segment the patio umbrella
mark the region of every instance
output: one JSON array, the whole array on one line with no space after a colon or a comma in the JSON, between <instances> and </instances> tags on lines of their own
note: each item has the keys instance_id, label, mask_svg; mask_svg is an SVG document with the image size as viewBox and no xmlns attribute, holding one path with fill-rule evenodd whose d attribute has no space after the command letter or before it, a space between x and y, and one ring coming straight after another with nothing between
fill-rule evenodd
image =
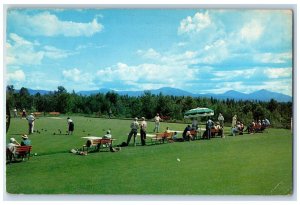
<instances>
[{"instance_id":1,"label":"patio umbrella","mask_svg":"<svg viewBox=\"0 0 300 205\"><path fill-rule=\"evenodd\" d=\"M199 117L212 116L214 115L214 111L212 109L206 108L201 108L197 107L199 108L195 108L188 111L184 113L184 118L195 118Z\"/></svg>"}]
</instances>

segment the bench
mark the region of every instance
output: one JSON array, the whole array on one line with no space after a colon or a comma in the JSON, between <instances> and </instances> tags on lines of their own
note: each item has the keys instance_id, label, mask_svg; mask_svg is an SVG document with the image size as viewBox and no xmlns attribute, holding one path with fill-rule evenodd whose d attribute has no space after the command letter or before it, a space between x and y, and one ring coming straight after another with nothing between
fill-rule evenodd
<instances>
[{"instance_id":1,"label":"bench","mask_svg":"<svg viewBox=\"0 0 300 205\"><path fill-rule=\"evenodd\" d=\"M223 130L221 128L219 129L215 128L211 128L211 136L213 137L218 136L222 137L222 136L223 132L222 134Z\"/></svg>"},{"instance_id":2,"label":"bench","mask_svg":"<svg viewBox=\"0 0 300 205\"><path fill-rule=\"evenodd\" d=\"M158 133L153 137L151 137L151 143L152 145L154 141L155 145L157 142L164 143L166 141L170 142L171 139L172 141L172 137L174 133L172 132L164 132L162 133Z\"/></svg>"},{"instance_id":3,"label":"bench","mask_svg":"<svg viewBox=\"0 0 300 205\"><path fill-rule=\"evenodd\" d=\"M7 159L10 161L8 162L17 161L17 159L22 159L20 160L24 161L26 157L29 161L30 155L30 153L32 149L32 146L18 146L17 145L16 150L14 155L9 149L6 149L6 153Z\"/></svg>"},{"instance_id":4,"label":"bench","mask_svg":"<svg viewBox=\"0 0 300 205\"><path fill-rule=\"evenodd\" d=\"M190 130L190 132L194 139L198 139L198 131L196 130Z\"/></svg>"},{"instance_id":5,"label":"bench","mask_svg":"<svg viewBox=\"0 0 300 205\"><path fill-rule=\"evenodd\" d=\"M40 112L35 112L33 113L35 117L39 117L44 113Z\"/></svg>"},{"instance_id":6,"label":"bench","mask_svg":"<svg viewBox=\"0 0 300 205\"><path fill-rule=\"evenodd\" d=\"M83 151L97 151L99 152L101 148L108 148L109 150L110 146L112 146L114 140L116 140L112 138L110 139L91 139L87 140L86 144L83 145Z\"/></svg>"},{"instance_id":7,"label":"bench","mask_svg":"<svg viewBox=\"0 0 300 205\"><path fill-rule=\"evenodd\" d=\"M60 115L60 112L49 112L50 115L55 115L56 116Z\"/></svg>"}]
</instances>

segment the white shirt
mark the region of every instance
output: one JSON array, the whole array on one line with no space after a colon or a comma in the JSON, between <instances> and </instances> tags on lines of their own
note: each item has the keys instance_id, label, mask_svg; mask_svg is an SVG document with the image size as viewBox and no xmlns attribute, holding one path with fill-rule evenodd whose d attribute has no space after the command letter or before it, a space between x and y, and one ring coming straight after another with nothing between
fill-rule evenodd
<instances>
[{"instance_id":1,"label":"white shirt","mask_svg":"<svg viewBox=\"0 0 300 205\"><path fill-rule=\"evenodd\" d=\"M141 128L145 130L146 130L147 126L147 123L144 119L141 123Z\"/></svg>"},{"instance_id":2,"label":"white shirt","mask_svg":"<svg viewBox=\"0 0 300 205\"><path fill-rule=\"evenodd\" d=\"M159 124L159 123L161 119L159 116L155 116L154 119L155 123L158 124Z\"/></svg>"},{"instance_id":3,"label":"white shirt","mask_svg":"<svg viewBox=\"0 0 300 205\"><path fill-rule=\"evenodd\" d=\"M35 120L35 117L33 115L29 115L27 118L28 122L31 123Z\"/></svg>"}]
</instances>

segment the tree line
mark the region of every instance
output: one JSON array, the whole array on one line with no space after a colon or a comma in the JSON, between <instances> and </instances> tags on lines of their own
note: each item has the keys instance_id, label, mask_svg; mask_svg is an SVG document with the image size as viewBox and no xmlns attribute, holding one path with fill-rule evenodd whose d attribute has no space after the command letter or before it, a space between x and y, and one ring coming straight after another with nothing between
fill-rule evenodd
<instances>
[{"instance_id":1,"label":"tree line","mask_svg":"<svg viewBox=\"0 0 300 205\"><path fill-rule=\"evenodd\" d=\"M274 127L286 128L290 128L293 106L292 102L279 102L273 99L268 102L230 99L222 100L210 98L183 96L155 95L145 91L143 95L136 97L125 95L120 95L114 92L109 92L105 94L101 93L88 96L80 95L76 94L74 90L70 93L62 86L58 86L57 90L52 91L47 94L36 93L35 95L30 95L28 89L23 87L16 92L13 85L8 85L6 90L7 104L11 109L17 108L19 111L24 108L31 112L51 112L55 111L64 114L83 114L101 117L107 116L111 114L115 117L120 118L144 117L147 119L151 119L158 113L172 122L180 122L184 121L184 113L189 110L198 107L206 107L214 110L215 114L211 119L217 120L218 114L222 113L225 119L225 123L231 123L232 116L236 114L239 120L243 121L247 125L253 120L257 121L265 118L269 119Z\"/></svg>"}]
</instances>

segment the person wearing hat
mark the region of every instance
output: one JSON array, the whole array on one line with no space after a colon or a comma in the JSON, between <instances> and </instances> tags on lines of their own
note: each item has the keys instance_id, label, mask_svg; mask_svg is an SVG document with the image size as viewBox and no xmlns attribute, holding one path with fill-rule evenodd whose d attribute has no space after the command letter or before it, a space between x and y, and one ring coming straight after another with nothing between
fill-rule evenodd
<instances>
[{"instance_id":1,"label":"person wearing hat","mask_svg":"<svg viewBox=\"0 0 300 205\"><path fill-rule=\"evenodd\" d=\"M29 140L28 136L26 134L22 135L21 147L22 146L30 146L31 144L31 140Z\"/></svg>"},{"instance_id":2,"label":"person wearing hat","mask_svg":"<svg viewBox=\"0 0 300 205\"><path fill-rule=\"evenodd\" d=\"M154 117L155 127L153 132L154 132L158 133L159 131L160 120L161 122L162 120L159 115L159 113L156 113L158 114Z\"/></svg>"},{"instance_id":3,"label":"person wearing hat","mask_svg":"<svg viewBox=\"0 0 300 205\"><path fill-rule=\"evenodd\" d=\"M16 146L17 147L21 145L14 139L16 138L10 138L10 142L7 144L7 148L11 154L15 154L16 150Z\"/></svg>"},{"instance_id":4,"label":"person wearing hat","mask_svg":"<svg viewBox=\"0 0 300 205\"><path fill-rule=\"evenodd\" d=\"M224 125L224 118L222 114L223 113L219 113L218 120L220 124L220 125L223 129Z\"/></svg>"},{"instance_id":5,"label":"person wearing hat","mask_svg":"<svg viewBox=\"0 0 300 205\"><path fill-rule=\"evenodd\" d=\"M127 143L127 145L129 145L132 135L134 135L134 147L136 144L136 140L137 132L139 128L139 124L137 120L139 119L137 118L136 116L130 126L131 130L128 136Z\"/></svg>"},{"instance_id":6,"label":"person wearing hat","mask_svg":"<svg viewBox=\"0 0 300 205\"><path fill-rule=\"evenodd\" d=\"M112 138L111 131L109 129L103 137L103 138L107 139L111 139Z\"/></svg>"},{"instance_id":7,"label":"person wearing hat","mask_svg":"<svg viewBox=\"0 0 300 205\"><path fill-rule=\"evenodd\" d=\"M26 118L28 122L29 127L29 131L28 134L32 134L34 129L34 124L35 118L32 112L30 115L26 117Z\"/></svg>"},{"instance_id":8,"label":"person wearing hat","mask_svg":"<svg viewBox=\"0 0 300 205\"><path fill-rule=\"evenodd\" d=\"M146 143L146 133L147 123L145 119L145 117L140 118L142 119L140 126L141 127L140 132L141 140L141 144L143 147Z\"/></svg>"},{"instance_id":9,"label":"person wearing hat","mask_svg":"<svg viewBox=\"0 0 300 205\"><path fill-rule=\"evenodd\" d=\"M74 124L72 118L71 120L69 116L67 119L68 133L68 135L73 134L74 128Z\"/></svg>"}]
</instances>

